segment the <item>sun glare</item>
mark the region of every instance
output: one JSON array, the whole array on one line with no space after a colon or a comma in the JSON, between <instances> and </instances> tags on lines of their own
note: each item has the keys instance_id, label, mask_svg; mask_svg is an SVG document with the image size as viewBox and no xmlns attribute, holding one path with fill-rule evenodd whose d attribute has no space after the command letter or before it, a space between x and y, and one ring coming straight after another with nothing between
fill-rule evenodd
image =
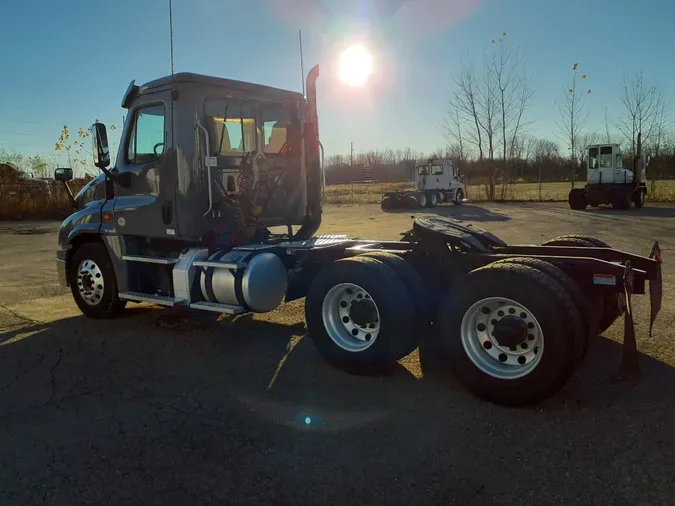
<instances>
[{"instance_id":1,"label":"sun glare","mask_svg":"<svg viewBox=\"0 0 675 506\"><path fill-rule=\"evenodd\" d=\"M371 53L364 47L360 45L353 45L346 49L341 55L339 65L339 74L342 81L350 86L359 87L365 85L373 71L373 61Z\"/></svg>"}]
</instances>

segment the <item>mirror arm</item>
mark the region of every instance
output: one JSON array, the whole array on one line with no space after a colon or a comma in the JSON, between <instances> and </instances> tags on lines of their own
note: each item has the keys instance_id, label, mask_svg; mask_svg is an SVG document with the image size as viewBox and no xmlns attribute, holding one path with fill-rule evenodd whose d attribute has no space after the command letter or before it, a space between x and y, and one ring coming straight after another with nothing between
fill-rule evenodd
<instances>
[{"instance_id":1,"label":"mirror arm","mask_svg":"<svg viewBox=\"0 0 675 506\"><path fill-rule=\"evenodd\" d=\"M71 202L71 206L74 208L78 207L77 206L74 196L67 182L68 181L62 181L63 184L65 188L69 198Z\"/></svg>"}]
</instances>

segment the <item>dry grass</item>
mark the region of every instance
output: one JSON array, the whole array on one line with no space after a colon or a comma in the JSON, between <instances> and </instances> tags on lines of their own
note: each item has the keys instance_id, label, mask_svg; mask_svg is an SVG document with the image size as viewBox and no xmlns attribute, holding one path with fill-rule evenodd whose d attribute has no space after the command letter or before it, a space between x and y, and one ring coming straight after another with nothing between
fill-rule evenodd
<instances>
[{"instance_id":1,"label":"dry grass","mask_svg":"<svg viewBox=\"0 0 675 506\"><path fill-rule=\"evenodd\" d=\"M69 199L62 185L55 183L38 188L20 184L0 184L0 220L53 219L65 218L72 212ZM386 182L382 183L327 185L324 204L356 204L379 203L384 192L414 189L414 182ZM538 183L516 183L507 187L504 194L506 201L538 201ZM649 200L655 202L675 202L675 180L659 180L649 184ZM541 201L566 201L570 186L569 182L548 182L542 184ZM467 187L467 197L473 201L486 201L486 196L483 185L471 185ZM79 191L81 185L71 184L72 193ZM496 193L500 194L498 186Z\"/></svg>"},{"instance_id":2,"label":"dry grass","mask_svg":"<svg viewBox=\"0 0 675 506\"><path fill-rule=\"evenodd\" d=\"M70 200L62 184L54 182L45 184L6 183L0 184L0 220L58 219L67 217L72 211ZM69 184L74 194L78 192L83 184Z\"/></svg>"},{"instance_id":3,"label":"dry grass","mask_svg":"<svg viewBox=\"0 0 675 506\"><path fill-rule=\"evenodd\" d=\"M325 203L332 204L347 204L380 203L383 192L396 191L414 188L414 184L410 182L390 182L388 183L350 184L334 185L327 186ZM538 183L516 183L506 187L504 195L506 201L539 201ZM675 201L675 181L667 180L662 180L651 183L649 189L649 201L666 202ZM568 182L547 182L542 184L541 201L567 201L569 191L572 185ZM467 189L467 197L473 201L487 201L484 185L469 185ZM497 196L501 195L501 187L497 186ZM576 183L577 188L583 183Z\"/></svg>"}]
</instances>

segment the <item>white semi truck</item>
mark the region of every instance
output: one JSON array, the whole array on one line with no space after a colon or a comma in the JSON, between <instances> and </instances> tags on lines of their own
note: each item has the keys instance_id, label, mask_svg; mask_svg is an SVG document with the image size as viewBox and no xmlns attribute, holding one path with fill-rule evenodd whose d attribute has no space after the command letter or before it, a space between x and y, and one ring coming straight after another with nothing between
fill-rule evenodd
<instances>
[{"instance_id":1,"label":"white semi truck","mask_svg":"<svg viewBox=\"0 0 675 506\"><path fill-rule=\"evenodd\" d=\"M625 169L623 155L619 144L601 144L588 146L587 183L584 188L575 188L570 191L568 200L571 209L584 210L587 206L596 207L600 205L611 205L617 209L629 209L633 203L636 208L642 208L647 193L646 178L646 171L649 160L641 154L641 136L638 135L638 152L633 161L632 169Z\"/></svg>"},{"instance_id":2,"label":"white semi truck","mask_svg":"<svg viewBox=\"0 0 675 506\"><path fill-rule=\"evenodd\" d=\"M440 202L452 202L456 205L460 205L465 198L466 190L457 169L452 160L446 159L436 159L432 158L417 164L415 168L415 189L396 192L388 192L384 194L381 204L382 209L399 208L411 208L436 207Z\"/></svg>"}]
</instances>

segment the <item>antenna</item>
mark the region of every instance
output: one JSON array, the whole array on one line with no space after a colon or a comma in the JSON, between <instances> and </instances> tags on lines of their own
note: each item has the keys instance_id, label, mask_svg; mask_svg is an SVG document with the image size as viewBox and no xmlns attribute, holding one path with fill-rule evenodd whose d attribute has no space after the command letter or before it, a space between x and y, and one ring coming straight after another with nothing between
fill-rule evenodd
<instances>
[{"instance_id":1,"label":"antenna","mask_svg":"<svg viewBox=\"0 0 675 506\"><path fill-rule=\"evenodd\" d=\"M303 56L302 35L301 30L299 30L299 43L300 57L301 73L302 85L303 95L305 95L305 86L304 65Z\"/></svg>"},{"instance_id":2,"label":"antenna","mask_svg":"<svg viewBox=\"0 0 675 506\"><path fill-rule=\"evenodd\" d=\"M173 34L172 11L172 0L169 0L169 17L170 39L170 52L171 68L172 82L174 75L174 63L173 40Z\"/></svg>"}]
</instances>

